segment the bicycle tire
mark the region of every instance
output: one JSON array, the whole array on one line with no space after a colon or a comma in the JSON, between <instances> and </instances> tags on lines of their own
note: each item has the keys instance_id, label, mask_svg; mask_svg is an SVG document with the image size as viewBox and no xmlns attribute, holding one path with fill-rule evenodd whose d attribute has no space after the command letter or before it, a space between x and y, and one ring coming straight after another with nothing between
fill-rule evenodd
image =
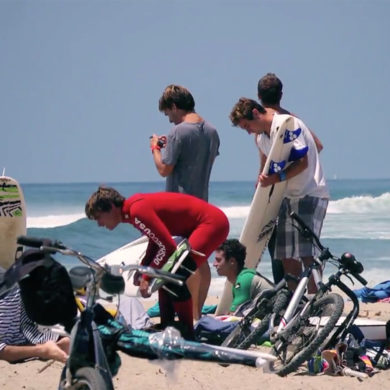
<instances>
[{"instance_id":1,"label":"bicycle tire","mask_svg":"<svg viewBox=\"0 0 390 390\"><path fill-rule=\"evenodd\" d=\"M272 307L272 311L270 311L261 319L261 323L257 327L253 329L250 333L242 342L238 344L237 348L243 349L247 349L259 339L264 335L269 328L269 323L272 315L275 314L278 316L287 306L291 295L288 290L282 289L276 296L271 298L270 302ZM276 325L280 322L276 319Z\"/></svg>"},{"instance_id":2,"label":"bicycle tire","mask_svg":"<svg viewBox=\"0 0 390 390\"><path fill-rule=\"evenodd\" d=\"M235 348L245 339L247 334L249 334L250 330L250 320L249 322L245 322L241 324L240 321L237 325L233 330L225 339L221 345L222 346L224 347Z\"/></svg>"},{"instance_id":3,"label":"bicycle tire","mask_svg":"<svg viewBox=\"0 0 390 390\"><path fill-rule=\"evenodd\" d=\"M75 372L74 379L74 383L71 389L84 390L103 390L112 389L113 387L112 383L108 384L103 377L95 368L91 367L82 367Z\"/></svg>"},{"instance_id":4,"label":"bicycle tire","mask_svg":"<svg viewBox=\"0 0 390 390\"><path fill-rule=\"evenodd\" d=\"M221 345L224 347L237 348L239 344L246 339L251 332L251 324L255 318L263 317L267 313L264 309L265 305L261 304L264 302L268 302L268 298L264 298L263 296L259 296L259 301L255 301L251 307L248 311L229 335L225 339Z\"/></svg>"},{"instance_id":5,"label":"bicycle tire","mask_svg":"<svg viewBox=\"0 0 390 390\"><path fill-rule=\"evenodd\" d=\"M277 338L272 351L278 358L274 365L275 372L280 376L285 376L292 372L297 370L301 364L310 359L314 353L318 350L332 331L342 314L344 307L344 302L342 297L337 294L331 293L313 302L305 319L296 319L297 323L295 327L293 326L290 331L288 336L284 335L282 341ZM313 326L309 321L310 317L320 317L328 313L328 320L323 327Z\"/></svg>"}]
</instances>

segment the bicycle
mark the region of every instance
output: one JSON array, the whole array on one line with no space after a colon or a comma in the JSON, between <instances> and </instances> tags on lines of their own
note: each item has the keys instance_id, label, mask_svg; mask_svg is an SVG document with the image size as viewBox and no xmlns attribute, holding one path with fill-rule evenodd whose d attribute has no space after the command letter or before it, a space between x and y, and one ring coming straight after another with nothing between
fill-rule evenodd
<instances>
[{"instance_id":1,"label":"bicycle","mask_svg":"<svg viewBox=\"0 0 390 390\"><path fill-rule=\"evenodd\" d=\"M221 345L247 349L267 331L270 331L270 340L274 343L273 354L278 357L278 361L274 363L276 373L283 376L297 369L304 361L309 359L321 346L325 349L335 346L337 341L344 339L359 312L359 303L355 294L340 280L342 276L352 275L363 285L368 284L360 275L364 267L349 253L345 253L340 257L333 256L329 250L323 246L318 238L296 213L292 212L291 216L300 226L294 225L305 237L313 242L321 252L312 265L303 272L299 280L298 285L293 295L287 288L287 281L294 277L287 275L273 288L263 291L254 301L236 327ZM352 300L353 306L346 318L328 340L327 338L334 328L344 309L344 302L340 294L330 293L332 286L337 286ZM327 261L331 262L338 267L338 271L329 277L326 283L321 282L321 271ZM311 274L313 275L318 289L317 293L309 299L305 294ZM325 314L329 314L325 325L317 320ZM258 326L254 328L252 324L255 319L260 319Z\"/></svg>"},{"instance_id":2,"label":"bicycle","mask_svg":"<svg viewBox=\"0 0 390 390\"><path fill-rule=\"evenodd\" d=\"M287 304L290 296L285 279L283 279L271 289L264 290L256 296L250 306L243 310L243 316L238 322L236 326L230 334L225 339L222 344L222 346L233 348L247 349L264 335L269 329L269 325L272 315L280 316ZM258 321L255 327L254 325L254 321ZM277 322L277 319L273 320Z\"/></svg>"},{"instance_id":3,"label":"bicycle","mask_svg":"<svg viewBox=\"0 0 390 390\"><path fill-rule=\"evenodd\" d=\"M117 351L122 351L130 355L151 359L161 358L168 359L177 359L182 358L207 361L235 363L258 367L276 359L272 355L261 353L253 353L199 343L186 340L180 337L180 333L170 328L163 332L152 333L145 330L134 330L116 320L104 310L102 306L96 304L100 287L109 294L118 294L124 290L124 278L120 275L113 275L106 269L82 253L67 247L62 242L23 236L18 238L18 244L37 248L44 254L60 253L64 255L73 256L86 265L85 270L79 268L75 276L79 285L86 285L86 302L79 316L68 322L64 332L71 337L69 356L61 374L59 386L60 390L80 389L113 390L112 376L119 370L120 360ZM132 265L124 267L128 270L134 270L162 280L171 284L183 285L184 281L180 276L146 266ZM5 273L5 279L0 284L0 294L9 289L27 274L15 268ZM34 268L34 264L30 262L24 271L31 272Z\"/></svg>"},{"instance_id":4,"label":"bicycle","mask_svg":"<svg viewBox=\"0 0 390 390\"><path fill-rule=\"evenodd\" d=\"M270 332L270 338L274 345L272 352L278 359L275 365L277 375L284 376L296 370L303 363L311 358L314 353L320 349L327 349L336 345L337 341L345 337L359 312L359 303L355 294L341 279L344 275L353 283L352 276L364 286L368 282L360 275L364 269L361 263L350 253L346 252L339 257L333 255L328 248L324 247L316 235L294 211L290 215L298 225L294 225L306 239L310 240L320 251L319 256L315 258L313 263L303 271L297 287L277 326L275 320L275 314L271 315L270 329L277 329ZM353 304L352 308L342 323L333 331L344 310L344 300L339 294L332 292L332 286L336 286L350 298ZM329 276L326 282L322 282L322 270L327 261L338 268L337 272ZM305 296L309 280L312 274L318 291L312 296ZM322 317L326 317L323 322Z\"/></svg>"}]
</instances>

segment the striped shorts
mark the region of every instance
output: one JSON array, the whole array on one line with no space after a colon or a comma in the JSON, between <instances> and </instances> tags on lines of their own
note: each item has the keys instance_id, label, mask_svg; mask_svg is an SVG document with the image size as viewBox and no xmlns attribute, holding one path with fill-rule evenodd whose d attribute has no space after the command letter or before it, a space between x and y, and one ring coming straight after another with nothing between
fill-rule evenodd
<instances>
[{"instance_id":1,"label":"striped shorts","mask_svg":"<svg viewBox=\"0 0 390 390\"><path fill-rule=\"evenodd\" d=\"M308 240L303 237L299 230L294 227L292 223L293 221L289 214L293 211L307 224L317 236L320 236L321 231L328 204L328 199L308 196L302 198L291 199L285 198L282 203L279 213L276 236L275 259L281 259L293 258L298 260L303 257L309 257L318 255L318 249Z\"/></svg>"}]
</instances>

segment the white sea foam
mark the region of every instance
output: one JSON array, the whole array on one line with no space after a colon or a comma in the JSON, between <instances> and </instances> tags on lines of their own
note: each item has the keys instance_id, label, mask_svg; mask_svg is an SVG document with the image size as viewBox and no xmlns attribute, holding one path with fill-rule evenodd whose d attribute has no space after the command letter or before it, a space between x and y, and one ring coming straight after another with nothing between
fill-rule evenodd
<instances>
[{"instance_id":1,"label":"white sea foam","mask_svg":"<svg viewBox=\"0 0 390 390\"><path fill-rule=\"evenodd\" d=\"M249 205L247 206L237 206L225 207L221 207L222 210L226 215L229 219L241 219L246 218L249 212L250 207Z\"/></svg>"},{"instance_id":2,"label":"white sea foam","mask_svg":"<svg viewBox=\"0 0 390 390\"><path fill-rule=\"evenodd\" d=\"M365 196L349 197L329 202L326 219L325 220L322 238L352 238L375 239L390 239L390 193L385 193L377 197ZM27 227L32 228L50 228L68 225L86 217L83 213L56 214L52 212L48 215L40 215L27 218ZM250 209L249 205L231 206L227 206L221 207L229 219L231 227L231 234L238 237Z\"/></svg>"},{"instance_id":3,"label":"white sea foam","mask_svg":"<svg viewBox=\"0 0 390 390\"><path fill-rule=\"evenodd\" d=\"M41 216L31 217L27 217L27 228L51 228L68 225L81 219L85 218L85 214L81 213L76 214L54 215Z\"/></svg>"},{"instance_id":4,"label":"white sea foam","mask_svg":"<svg viewBox=\"0 0 390 390\"><path fill-rule=\"evenodd\" d=\"M328 209L328 213L333 214L345 214L343 213L352 214L390 214L390 193L384 193L377 197L369 196L359 196L349 197L334 201L330 201Z\"/></svg>"}]
</instances>

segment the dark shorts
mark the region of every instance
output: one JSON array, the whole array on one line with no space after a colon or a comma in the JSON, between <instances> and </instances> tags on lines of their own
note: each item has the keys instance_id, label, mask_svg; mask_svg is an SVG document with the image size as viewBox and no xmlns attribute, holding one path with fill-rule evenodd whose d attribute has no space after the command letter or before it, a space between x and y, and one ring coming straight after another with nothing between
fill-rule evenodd
<instances>
[{"instance_id":1,"label":"dark shorts","mask_svg":"<svg viewBox=\"0 0 390 390\"><path fill-rule=\"evenodd\" d=\"M298 215L313 231L318 237L320 235L324 218L326 213L328 202L328 198L322 198L307 196L303 198L291 199L285 198L282 203L278 218L275 254L274 258L281 259L293 258L298 260L303 257L309 257L318 255L318 250L310 241L305 239L299 231L292 224L292 219L289 215L291 211L295 211Z\"/></svg>"}]
</instances>

